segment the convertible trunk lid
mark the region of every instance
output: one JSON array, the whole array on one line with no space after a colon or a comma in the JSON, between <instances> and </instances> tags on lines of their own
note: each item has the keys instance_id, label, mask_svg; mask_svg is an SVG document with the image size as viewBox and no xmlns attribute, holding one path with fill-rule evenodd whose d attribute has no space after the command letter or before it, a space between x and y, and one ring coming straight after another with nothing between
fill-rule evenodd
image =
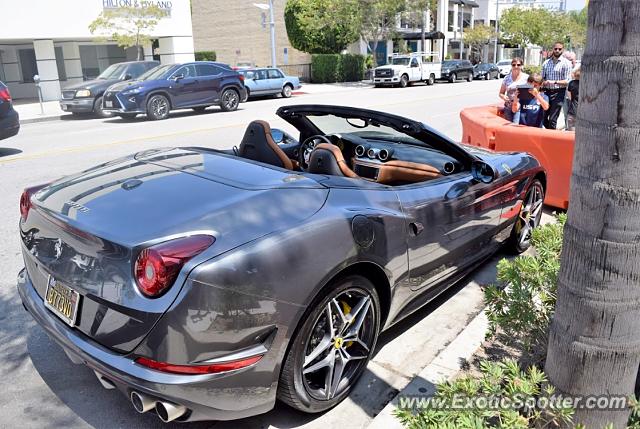
<instances>
[{"instance_id":1,"label":"convertible trunk lid","mask_svg":"<svg viewBox=\"0 0 640 429\"><path fill-rule=\"evenodd\" d=\"M217 239L206 255L212 257L277 230L289 228L314 214L324 204L328 190L314 180L282 170L273 169L220 153L195 149L175 149L162 151L151 151L108 163L53 183L36 193L32 199L33 207L20 225L25 263L30 278L39 295L44 299L49 282L58 283L79 293L78 313L74 327L101 344L121 352L131 351L140 342L175 299L184 281L184 275L161 297L154 299L145 298L137 289L133 275L133 265L141 249L168 239L198 233L212 235Z\"/></svg>"}]
</instances>

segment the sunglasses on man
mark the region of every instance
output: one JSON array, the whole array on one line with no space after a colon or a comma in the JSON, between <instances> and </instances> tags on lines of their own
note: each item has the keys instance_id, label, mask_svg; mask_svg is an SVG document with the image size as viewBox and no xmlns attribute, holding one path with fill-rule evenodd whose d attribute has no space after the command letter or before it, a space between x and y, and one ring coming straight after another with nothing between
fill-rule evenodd
<instances>
[{"instance_id":1,"label":"sunglasses on man","mask_svg":"<svg viewBox=\"0 0 640 429\"><path fill-rule=\"evenodd\" d=\"M514 67L522 67L522 64L520 63L512 63L511 66Z\"/></svg>"}]
</instances>

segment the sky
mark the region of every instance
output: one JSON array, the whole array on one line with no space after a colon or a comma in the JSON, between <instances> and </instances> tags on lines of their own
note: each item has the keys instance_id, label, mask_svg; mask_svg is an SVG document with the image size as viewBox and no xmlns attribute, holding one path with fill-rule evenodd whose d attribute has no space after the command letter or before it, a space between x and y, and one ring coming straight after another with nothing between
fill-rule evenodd
<instances>
[{"instance_id":1,"label":"sky","mask_svg":"<svg viewBox=\"0 0 640 429\"><path fill-rule=\"evenodd\" d=\"M567 0L566 5L567 10L581 10L586 4L586 0Z\"/></svg>"}]
</instances>

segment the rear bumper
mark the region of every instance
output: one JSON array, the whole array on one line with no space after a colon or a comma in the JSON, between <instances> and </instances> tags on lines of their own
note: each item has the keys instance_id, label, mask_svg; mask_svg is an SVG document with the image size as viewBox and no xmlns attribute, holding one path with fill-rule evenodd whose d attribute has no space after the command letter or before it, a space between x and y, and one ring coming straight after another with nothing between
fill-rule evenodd
<instances>
[{"instance_id":1,"label":"rear bumper","mask_svg":"<svg viewBox=\"0 0 640 429\"><path fill-rule=\"evenodd\" d=\"M20 128L19 117L18 113L14 110L10 110L5 118L0 118L0 140L14 136L18 133Z\"/></svg>"},{"instance_id":2,"label":"rear bumper","mask_svg":"<svg viewBox=\"0 0 640 429\"><path fill-rule=\"evenodd\" d=\"M189 410L180 421L209 420L233 420L267 412L274 407L279 365L272 348L254 365L240 370L217 374L195 375L182 375L159 372L134 363L134 354L125 355L116 353L96 343L78 331L69 327L45 308L43 301L34 288L24 268L18 275L17 288L24 306L36 321L55 342L59 344L74 363L86 365L108 380L119 390L128 397L134 391L146 394L156 399L183 405Z\"/></svg>"},{"instance_id":3,"label":"rear bumper","mask_svg":"<svg viewBox=\"0 0 640 429\"><path fill-rule=\"evenodd\" d=\"M66 112L71 112L86 113L93 112L94 100L93 98L89 98L85 99L60 100L60 109Z\"/></svg>"}]
</instances>

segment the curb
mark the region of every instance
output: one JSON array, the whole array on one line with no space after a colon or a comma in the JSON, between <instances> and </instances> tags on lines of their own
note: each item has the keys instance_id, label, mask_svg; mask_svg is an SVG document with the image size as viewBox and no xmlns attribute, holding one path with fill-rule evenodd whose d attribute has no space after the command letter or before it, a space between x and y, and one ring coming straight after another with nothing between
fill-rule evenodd
<instances>
[{"instance_id":1,"label":"curb","mask_svg":"<svg viewBox=\"0 0 640 429\"><path fill-rule=\"evenodd\" d=\"M421 398L433 396L435 392L435 384L444 380L450 379L456 375L461 369L462 364L472 357L484 340L488 325L488 321L483 309L448 346L443 350L401 391L395 396L373 420L367 429L404 429L404 427L393 414L399 402L399 397L417 397Z\"/></svg>"},{"instance_id":2,"label":"curb","mask_svg":"<svg viewBox=\"0 0 640 429\"><path fill-rule=\"evenodd\" d=\"M68 116L66 115L55 115L51 116L47 116L37 117L25 119L21 119L19 120L20 124L21 125L33 123L44 122L60 120L64 116Z\"/></svg>"}]
</instances>

